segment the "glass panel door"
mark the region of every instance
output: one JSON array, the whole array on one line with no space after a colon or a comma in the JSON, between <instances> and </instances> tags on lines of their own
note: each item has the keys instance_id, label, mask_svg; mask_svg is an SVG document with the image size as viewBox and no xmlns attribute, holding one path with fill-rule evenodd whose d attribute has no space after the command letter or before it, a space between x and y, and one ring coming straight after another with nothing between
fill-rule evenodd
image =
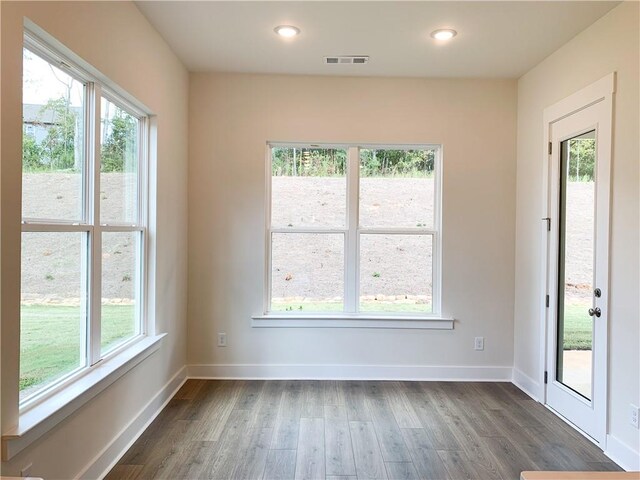
<instances>
[{"instance_id":1,"label":"glass panel door","mask_svg":"<svg viewBox=\"0 0 640 480\"><path fill-rule=\"evenodd\" d=\"M560 163L560 208L558 274L558 311L556 380L589 400L593 398L592 386L593 380L593 347L594 323L599 315L594 308L593 297L599 295L594 289L595 202L595 185L596 148L595 131L591 131L561 142Z\"/></svg>"}]
</instances>

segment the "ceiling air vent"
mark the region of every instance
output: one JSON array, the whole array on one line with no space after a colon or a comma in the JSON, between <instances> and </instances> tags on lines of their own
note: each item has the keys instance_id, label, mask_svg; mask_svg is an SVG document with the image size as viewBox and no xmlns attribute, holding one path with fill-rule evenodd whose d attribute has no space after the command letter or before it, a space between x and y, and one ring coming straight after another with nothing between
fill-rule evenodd
<instances>
[{"instance_id":1,"label":"ceiling air vent","mask_svg":"<svg viewBox=\"0 0 640 480\"><path fill-rule=\"evenodd\" d=\"M366 64L369 60L369 56L328 56L324 58L324 64Z\"/></svg>"}]
</instances>

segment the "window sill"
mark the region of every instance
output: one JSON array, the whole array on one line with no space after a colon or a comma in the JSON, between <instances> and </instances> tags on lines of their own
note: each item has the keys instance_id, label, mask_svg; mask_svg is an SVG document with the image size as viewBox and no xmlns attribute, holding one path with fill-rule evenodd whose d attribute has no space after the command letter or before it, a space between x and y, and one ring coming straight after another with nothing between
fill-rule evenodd
<instances>
[{"instance_id":1,"label":"window sill","mask_svg":"<svg viewBox=\"0 0 640 480\"><path fill-rule=\"evenodd\" d=\"M159 349L162 340L166 334L143 337L121 353L88 369L87 373L81 376L67 387L62 389L36 405L20 414L18 426L2 435L2 461L8 460L16 455L77 410L141 362Z\"/></svg>"},{"instance_id":2,"label":"window sill","mask_svg":"<svg viewBox=\"0 0 640 480\"><path fill-rule=\"evenodd\" d=\"M310 314L306 315L278 314L272 313L268 314L252 316L252 327L257 328L366 328L389 329L423 329L454 330L454 319L437 316L403 315L349 314Z\"/></svg>"}]
</instances>

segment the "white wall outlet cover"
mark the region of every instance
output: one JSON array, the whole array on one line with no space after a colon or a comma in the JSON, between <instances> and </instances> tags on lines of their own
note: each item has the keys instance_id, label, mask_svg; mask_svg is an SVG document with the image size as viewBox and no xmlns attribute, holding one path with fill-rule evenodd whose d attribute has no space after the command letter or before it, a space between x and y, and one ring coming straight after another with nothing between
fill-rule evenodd
<instances>
[{"instance_id":1,"label":"white wall outlet cover","mask_svg":"<svg viewBox=\"0 0 640 480\"><path fill-rule=\"evenodd\" d=\"M20 476L22 477L26 477L30 476L32 465L33 467L33 463L31 462L26 465L20 470Z\"/></svg>"},{"instance_id":2,"label":"white wall outlet cover","mask_svg":"<svg viewBox=\"0 0 640 480\"><path fill-rule=\"evenodd\" d=\"M632 404L630 404L630 423L636 428L640 428L640 408Z\"/></svg>"}]
</instances>

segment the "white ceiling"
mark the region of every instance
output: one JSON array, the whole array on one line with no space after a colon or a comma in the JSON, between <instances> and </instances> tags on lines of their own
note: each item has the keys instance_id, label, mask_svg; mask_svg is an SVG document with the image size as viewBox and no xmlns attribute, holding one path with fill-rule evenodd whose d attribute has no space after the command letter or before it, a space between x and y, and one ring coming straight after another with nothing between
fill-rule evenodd
<instances>
[{"instance_id":1,"label":"white ceiling","mask_svg":"<svg viewBox=\"0 0 640 480\"><path fill-rule=\"evenodd\" d=\"M519 77L619 3L608 1L530 1L466 2L448 1L376 2L362 1L284 2L204 1L137 1L137 6L170 45L190 71L204 71L336 75L460 77ZM370 55L370 63L363 65L324 65L323 57L332 55ZM446 44L439 44L430 37L430 32L443 26L458 30L458 36ZM282 39L272 31L279 24L290 24L301 28L301 34L294 39Z\"/></svg>"}]
</instances>

